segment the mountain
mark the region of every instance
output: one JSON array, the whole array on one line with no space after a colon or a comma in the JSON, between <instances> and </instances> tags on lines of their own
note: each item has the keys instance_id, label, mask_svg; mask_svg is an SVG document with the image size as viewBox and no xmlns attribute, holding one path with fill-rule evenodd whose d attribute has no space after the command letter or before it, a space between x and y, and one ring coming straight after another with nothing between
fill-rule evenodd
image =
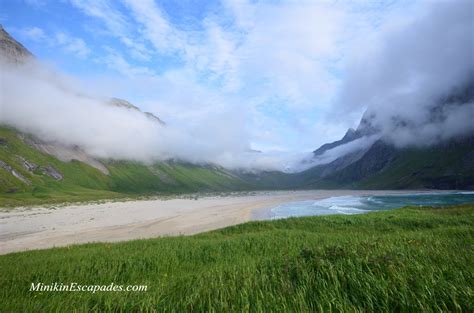
<instances>
[{"instance_id":1,"label":"mountain","mask_svg":"<svg viewBox=\"0 0 474 313\"><path fill-rule=\"evenodd\" d=\"M32 53L27 50L22 44L18 42L13 38L6 32L0 23L0 58L7 62L18 64L18 63L22 63L26 60L33 57Z\"/></svg>"},{"instance_id":2,"label":"mountain","mask_svg":"<svg viewBox=\"0 0 474 313\"><path fill-rule=\"evenodd\" d=\"M474 133L426 147L409 146L399 149L385 139L374 121L376 116L367 110L356 129L349 129L340 140L324 145L314 151L313 158L314 166L300 173L287 173L275 171L251 172L229 170L216 165L204 164L199 165L176 161L145 163L95 158L89 155L79 146L47 141L35 135L22 132L11 125L0 125L0 206L4 206L88 200L123 197L134 195L211 191L252 190L258 189L337 188L403 189L408 188L459 189L474 189ZM18 66L36 57L13 38L0 25L0 60L12 66ZM474 101L474 83L456 90L442 98L439 105L433 107L431 114L433 120L442 119L445 108ZM127 110L139 112L163 127L167 126L160 118L148 112L142 112L138 107L123 99L111 98L102 105L111 105ZM394 119L399 127L409 127L409 124L399 119Z\"/></svg>"},{"instance_id":3,"label":"mountain","mask_svg":"<svg viewBox=\"0 0 474 313\"><path fill-rule=\"evenodd\" d=\"M56 202L120 197L132 195L186 192L255 189L253 184L245 181L230 171L218 166L210 165L196 165L180 162L157 162L150 164L128 161L120 161L95 158L89 155L79 146L47 141L32 134L24 133L10 125L0 125L0 206L26 204L42 202ZM36 59L34 55L7 33L0 24L0 60L8 66L17 66ZM137 107L124 99L110 98L105 104L141 113L162 127L167 127L160 118L149 112L143 112Z\"/></svg>"},{"instance_id":4,"label":"mountain","mask_svg":"<svg viewBox=\"0 0 474 313\"><path fill-rule=\"evenodd\" d=\"M36 60L35 56L26 48L22 44L17 41L0 25L0 61L10 66L14 66L23 64L29 61ZM160 118L149 112L142 112L138 107L123 99L113 97L108 100L104 102L104 105L110 105L131 110L134 110L143 114L148 118L163 126L166 124ZM87 97L86 94L82 96Z\"/></svg>"},{"instance_id":5,"label":"mountain","mask_svg":"<svg viewBox=\"0 0 474 313\"><path fill-rule=\"evenodd\" d=\"M397 189L418 188L441 189L474 189L474 133L469 133L446 140L441 139L435 144L427 146L422 142L417 145L410 145L403 147L395 147L374 124L375 115L367 111L361 120L360 124L356 130L349 129L342 139L331 143L325 144L313 152L313 160L317 165L299 174L299 187L308 188L348 188ZM443 112L449 111L453 106L471 105L474 100L474 79L470 79L468 83L457 89L440 99L431 109L429 113L429 121L433 122L447 118ZM338 149L341 150L349 145L353 145L349 153L344 153L329 162L322 164L317 163ZM395 115L391 120L398 128L410 128L410 123ZM363 142L369 142L369 146L363 146Z\"/></svg>"},{"instance_id":6,"label":"mountain","mask_svg":"<svg viewBox=\"0 0 474 313\"><path fill-rule=\"evenodd\" d=\"M350 142L361 137L362 136L353 129L351 127L346 133L343 138L334 142L324 144L313 152L313 156L318 156L322 155L327 151L342 145Z\"/></svg>"},{"instance_id":7,"label":"mountain","mask_svg":"<svg viewBox=\"0 0 474 313\"><path fill-rule=\"evenodd\" d=\"M127 109L136 111L142 113L148 118L154 121L154 122L158 122L160 125L164 126L167 124L160 119L160 118L149 112L142 112L139 108L127 101L123 99L113 97L109 100L108 104L113 105L111 106L119 107Z\"/></svg>"},{"instance_id":8,"label":"mountain","mask_svg":"<svg viewBox=\"0 0 474 313\"><path fill-rule=\"evenodd\" d=\"M39 203L45 203L77 201L122 197L134 195L180 193L186 192L243 190L254 189L258 187L242 179L232 172L221 167L208 165L196 165L172 161L147 164L132 161L98 160L90 157L80 150L73 155L67 149L62 151L60 146L38 145L41 141L30 134L24 134L10 127L2 126L0 130L0 206L21 205Z\"/></svg>"},{"instance_id":9,"label":"mountain","mask_svg":"<svg viewBox=\"0 0 474 313\"><path fill-rule=\"evenodd\" d=\"M369 111L366 111L361 120L356 130L350 128L343 137L343 138L334 142L328 143L323 145L317 149L313 151L313 156L316 158L322 155L326 152L330 150L343 145L354 141L360 138L377 134L380 131L371 123L374 118L373 114L370 114Z\"/></svg>"}]
</instances>

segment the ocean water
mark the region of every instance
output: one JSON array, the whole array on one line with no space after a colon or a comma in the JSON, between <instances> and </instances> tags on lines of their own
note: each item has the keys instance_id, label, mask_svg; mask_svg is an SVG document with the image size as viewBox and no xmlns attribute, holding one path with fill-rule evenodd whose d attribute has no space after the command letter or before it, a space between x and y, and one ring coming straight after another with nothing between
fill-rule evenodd
<instances>
[{"instance_id":1,"label":"ocean water","mask_svg":"<svg viewBox=\"0 0 474 313\"><path fill-rule=\"evenodd\" d=\"M367 213L372 211L387 210L393 209L408 205L421 206L435 206L452 205L468 203L474 203L474 192L438 192L434 193L405 194L391 195L367 196L343 196L335 197L319 200L310 200L287 203L271 208L270 217L274 219L298 216L329 215L336 214L343 214L347 215Z\"/></svg>"}]
</instances>

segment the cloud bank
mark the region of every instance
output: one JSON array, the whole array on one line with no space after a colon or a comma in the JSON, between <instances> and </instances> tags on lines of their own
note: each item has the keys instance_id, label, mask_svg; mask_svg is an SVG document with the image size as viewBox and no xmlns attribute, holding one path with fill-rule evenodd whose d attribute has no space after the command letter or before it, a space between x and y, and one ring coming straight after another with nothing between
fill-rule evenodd
<instances>
[{"instance_id":1,"label":"cloud bank","mask_svg":"<svg viewBox=\"0 0 474 313\"><path fill-rule=\"evenodd\" d=\"M202 119L189 125L169 125L163 126L139 111L111 105L108 99L88 94L78 88L73 79L54 71L35 61L31 61L19 66L8 64L2 64L2 94L0 106L0 123L11 125L25 132L35 135L43 140L69 145L77 145L94 157L133 160L147 162L174 159L196 163L214 163L228 168L259 169L279 169L284 167L282 156L252 152L242 124L246 116L238 111L223 111L205 115Z\"/></svg>"},{"instance_id":2,"label":"cloud bank","mask_svg":"<svg viewBox=\"0 0 474 313\"><path fill-rule=\"evenodd\" d=\"M400 147L408 145L428 145L473 131L473 100L454 99L449 105L440 106L441 101L473 80L473 1L435 1L412 4L405 2L384 5L373 2L307 2L303 3L279 2L224 1L200 19L187 24L171 15L156 1L70 1L71 6L102 27L90 30L102 41L96 46L68 31L50 33L34 27L26 29L24 35L77 56L112 71L96 78L83 76L83 88L69 77L37 64L30 64L14 69L2 66L1 121L50 140L83 147L89 154L103 158L129 159L150 162L155 160L176 159L198 163L215 163L229 168L301 170L309 164L325 164L343 155L365 147L373 142L374 138L366 138L329 151L317 160L301 166L300 160L312 155L301 151L312 150L320 144L336 139L366 111L374 127L380 129L382 138ZM157 125L138 112L108 105L104 95L125 97L168 122L166 128ZM266 151L257 154L252 148Z\"/></svg>"},{"instance_id":3,"label":"cloud bank","mask_svg":"<svg viewBox=\"0 0 474 313\"><path fill-rule=\"evenodd\" d=\"M356 110L361 107L367 108L366 116L371 118L371 124L380 130L385 139L399 147L410 145L430 145L465 134L474 133L474 59L473 43L474 33L474 4L470 1L439 1L426 3L420 6L415 16L397 20L384 26L376 36L368 38L366 45L362 42L358 44L359 50L351 58L344 83L337 104L337 110Z\"/></svg>"},{"instance_id":4,"label":"cloud bank","mask_svg":"<svg viewBox=\"0 0 474 313\"><path fill-rule=\"evenodd\" d=\"M338 115L343 118L365 109L364 118L377 133L365 136L329 150L317 157L311 156L304 160L304 168L329 163L342 156L369 148L375 141L381 139L400 148L408 146L429 146L457 137L474 135L474 10L474 3L461 0L454 2L445 2L425 3L417 7L413 16L393 19L391 23L382 26L379 31L363 40L355 42L354 53L349 57L345 78L335 104L327 118L331 119Z\"/></svg>"}]
</instances>

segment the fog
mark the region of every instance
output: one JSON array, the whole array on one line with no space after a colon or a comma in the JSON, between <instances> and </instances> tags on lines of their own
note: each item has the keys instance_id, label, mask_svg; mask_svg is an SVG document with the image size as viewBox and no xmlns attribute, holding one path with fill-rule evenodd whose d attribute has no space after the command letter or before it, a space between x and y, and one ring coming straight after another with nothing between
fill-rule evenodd
<instances>
[{"instance_id":1,"label":"fog","mask_svg":"<svg viewBox=\"0 0 474 313\"><path fill-rule=\"evenodd\" d=\"M314 157L312 156L306 160L304 167L300 168L302 170L315 166L330 163L342 156L349 155L347 154L367 149L371 146L379 139L380 139L380 135L376 134L377 135L366 136L356 139L346 144L341 145L334 148L326 151L322 154Z\"/></svg>"},{"instance_id":2,"label":"fog","mask_svg":"<svg viewBox=\"0 0 474 313\"><path fill-rule=\"evenodd\" d=\"M231 169L300 171L312 166L329 163L346 154L367 148L380 138L398 147L431 145L460 136L474 133L474 105L472 91L474 84L473 19L473 5L471 1L434 1L420 4L413 14L399 15L370 33L357 37L348 45L341 71L341 85L331 97L333 101L327 110L326 126L343 125L339 121L354 116L354 112L366 112L372 126L380 131L374 136L364 137L330 150L315 158L308 152L297 151L293 153L271 152L256 152L251 149L252 138L246 127L253 114L241 106L225 105L217 106L192 121L163 126L136 110L110 105L104 94L89 94L76 80L34 60L21 65L0 64L2 71L2 93L0 99L0 123L11 125L22 131L33 134L44 140L69 145L77 145L93 157L134 160L150 163L155 161L175 159L195 163L214 163ZM190 111L202 108L191 106Z\"/></svg>"},{"instance_id":3,"label":"fog","mask_svg":"<svg viewBox=\"0 0 474 313\"><path fill-rule=\"evenodd\" d=\"M437 144L461 136L474 135L474 53L473 49L474 27L474 10L472 1L437 1L425 3L419 7L416 16L400 18L382 27L375 35L367 36L365 41L356 41L353 54L349 57L346 70L347 74L333 109L329 113L328 118L350 116L361 109L365 111L364 116L377 134L360 138L327 151L320 156L307 158L304 163L306 167L329 163L344 155L366 149L379 139L400 148L411 146L423 147Z\"/></svg>"},{"instance_id":4,"label":"fog","mask_svg":"<svg viewBox=\"0 0 474 313\"><path fill-rule=\"evenodd\" d=\"M472 92L474 85L474 58L473 49L474 27L474 10L472 1L433 1L421 5L414 17L406 17L384 27L374 36L369 36L366 43L358 43L358 50L350 59L345 80L336 106L337 110L353 111L362 107L367 109L366 116L372 116L371 124L380 130L385 140L401 147L409 145L431 145L457 136L474 132L474 98ZM448 105L442 105L445 100L454 94L459 98Z\"/></svg>"},{"instance_id":5,"label":"fog","mask_svg":"<svg viewBox=\"0 0 474 313\"><path fill-rule=\"evenodd\" d=\"M53 142L65 145L77 145L93 157L133 160L149 163L160 160L175 159L195 163L213 163L232 169L239 168L251 170L260 169L269 170L285 168L286 160L284 156L277 154L252 152L245 130L242 126L245 117L241 112L229 110L206 115L203 119L189 125L162 125L137 110L114 106L109 103L109 99L87 94L84 90L79 90L74 80L33 60L21 65L2 64L2 94L0 108L0 123L11 125L24 132L32 134L44 141Z\"/></svg>"}]
</instances>

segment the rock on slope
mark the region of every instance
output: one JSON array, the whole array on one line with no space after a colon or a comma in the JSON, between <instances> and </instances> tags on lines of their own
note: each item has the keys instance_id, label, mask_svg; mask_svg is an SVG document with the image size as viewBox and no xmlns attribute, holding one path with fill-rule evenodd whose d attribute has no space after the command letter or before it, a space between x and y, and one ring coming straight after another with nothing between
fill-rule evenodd
<instances>
[{"instance_id":1,"label":"rock on slope","mask_svg":"<svg viewBox=\"0 0 474 313\"><path fill-rule=\"evenodd\" d=\"M16 63L22 63L29 58L33 58L33 55L27 49L8 34L4 29L2 25L0 25L0 58L7 62Z\"/></svg>"}]
</instances>

